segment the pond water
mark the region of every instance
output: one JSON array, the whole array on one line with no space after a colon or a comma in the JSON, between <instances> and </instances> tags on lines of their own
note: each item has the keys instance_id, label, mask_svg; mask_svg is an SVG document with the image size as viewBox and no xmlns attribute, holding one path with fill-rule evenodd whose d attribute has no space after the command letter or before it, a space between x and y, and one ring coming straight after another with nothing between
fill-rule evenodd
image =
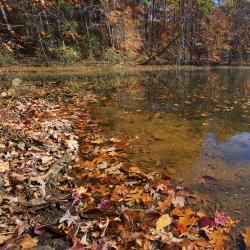
<instances>
[{"instance_id":1,"label":"pond water","mask_svg":"<svg viewBox=\"0 0 250 250\"><path fill-rule=\"evenodd\" d=\"M233 217L241 220L242 225L250 224L250 97L250 71L218 70L220 71L191 71L150 73L138 75L114 76L115 83L109 88L94 85L97 93L102 96L102 101L92 107L92 111L97 117L101 118L101 122L110 136L130 138L134 140L128 151L131 161L147 171L161 171L180 179L191 190L196 190L200 195L204 209L213 211L217 209L223 210Z\"/></svg>"},{"instance_id":2,"label":"pond water","mask_svg":"<svg viewBox=\"0 0 250 250\"><path fill-rule=\"evenodd\" d=\"M55 81L69 84L75 91L79 91L83 88L93 89L100 98L100 102L89 107L93 115L97 117L109 136L126 138L132 141L128 151L131 162L147 171L161 171L183 182L183 185L196 192L197 199L191 199L192 206L196 206L212 213L216 209L224 211L232 217L241 221L241 226L250 225L250 70L232 70L189 70L162 72L154 72L130 74L103 74L92 76L52 75L42 76L30 75L25 77L30 81L39 84L43 82L53 85ZM0 78L1 82L8 80L8 76Z\"/></svg>"}]
</instances>

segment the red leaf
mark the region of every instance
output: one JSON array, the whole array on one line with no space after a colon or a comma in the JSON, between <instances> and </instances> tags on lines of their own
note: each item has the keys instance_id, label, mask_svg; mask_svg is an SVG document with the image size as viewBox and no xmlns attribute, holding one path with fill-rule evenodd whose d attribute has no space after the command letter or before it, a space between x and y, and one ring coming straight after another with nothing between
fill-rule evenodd
<instances>
[{"instance_id":1,"label":"red leaf","mask_svg":"<svg viewBox=\"0 0 250 250\"><path fill-rule=\"evenodd\" d=\"M214 221L206 217L202 217L204 218L199 219L198 224L199 222L199 226L204 227L208 226L209 227L215 227L215 225Z\"/></svg>"}]
</instances>

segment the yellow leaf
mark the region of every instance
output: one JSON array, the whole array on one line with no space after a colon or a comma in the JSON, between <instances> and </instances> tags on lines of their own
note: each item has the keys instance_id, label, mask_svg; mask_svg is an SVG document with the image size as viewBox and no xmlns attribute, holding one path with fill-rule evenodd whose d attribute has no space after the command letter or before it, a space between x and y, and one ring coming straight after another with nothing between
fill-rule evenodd
<instances>
[{"instance_id":1,"label":"yellow leaf","mask_svg":"<svg viewBox=\"0 0 250 250\"><path fill-rule=\"evenodd\" d=\"M171 224L171 217L167 214L163 215L156 221L156 231L159 233L162 229Z\"/></svg>"}]
</instances>

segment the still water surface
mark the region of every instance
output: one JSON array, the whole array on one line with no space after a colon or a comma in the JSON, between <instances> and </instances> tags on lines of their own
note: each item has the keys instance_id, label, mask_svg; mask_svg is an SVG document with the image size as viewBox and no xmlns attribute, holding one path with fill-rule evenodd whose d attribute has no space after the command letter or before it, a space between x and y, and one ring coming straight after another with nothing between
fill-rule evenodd
<instances>
[{"instance_id":1,"label":"still water surface","mask_svg":"<svg viewBox=\"0 0 250 250\"><path fill-rule=\"evenodd\" d=\"M102 125L106 127L107 133L111 136L130 138L136 138L128 151L131 161L147 171L161 171L182 180L187 187L198 192L201 196L203 205L206 210L222 209L233 217L241 220L243 225L250 224L250 78L250 71L218 70L220 71L192 71L151 73L138 75L115 77L113 87L106 88L102 85L93 85L96 92L103 97L102 102L92 107L92 111L102 120Z\"/></svg>"}]
</instances>

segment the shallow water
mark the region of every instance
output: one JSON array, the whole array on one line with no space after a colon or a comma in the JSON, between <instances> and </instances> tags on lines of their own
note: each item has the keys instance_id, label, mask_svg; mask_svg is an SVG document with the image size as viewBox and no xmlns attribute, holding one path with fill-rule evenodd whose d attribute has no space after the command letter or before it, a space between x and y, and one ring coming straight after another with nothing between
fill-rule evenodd
<instances>
[{"instance_id":1,"label":"shallow water","mask_svg":"<svg viewBox=\"0 0 250 250\"><path fill-rule=\"evenodd\" d=\"M205 209L207 213L212 213L217 209L225 211L233 218L241 220L241 226L250 225L250 102L250 70L203 70L191 71L187 70L166 72L157 72L130 74L103 74L91 76L77 75L43 75L21 76L25 80L39 85L46 83L52 88L58 84L64 84L70 87L72 91L81 91L86 89L93 89L100 98L100 102L90 107L94 116L101 120L101 124L105 129L106 133L113 137L124 137L132 140L128 153L132 163L142 168L146 171L161 171L182 181L186 187L195 191L196 199L191 199L190 205ZM1 88L8 85L15 76L0 76Z\"/></svg>"},{"instance_id":2,"label":"shallow water","mask_svg":"<svg viewBox=\"0 0 250 250\"><path fill-rule=\"evenodd\" d=\"M233 217L241 220L241 225L246 225L250 223L250 118L250 71L230 71L221 70L211 71L154 73L122 77L116 79L118 83L112 88L104 88L96 87L96 92L103 97L102 102L92 107L93 113L102 118L102 124L110 136L122 137L135 139L128 151L132 162L147 171L161 171L182 180L187 187L198 192L201 198L204 209L213 211L217 209L223 210Z\"/></svg>"}]
</instances>

